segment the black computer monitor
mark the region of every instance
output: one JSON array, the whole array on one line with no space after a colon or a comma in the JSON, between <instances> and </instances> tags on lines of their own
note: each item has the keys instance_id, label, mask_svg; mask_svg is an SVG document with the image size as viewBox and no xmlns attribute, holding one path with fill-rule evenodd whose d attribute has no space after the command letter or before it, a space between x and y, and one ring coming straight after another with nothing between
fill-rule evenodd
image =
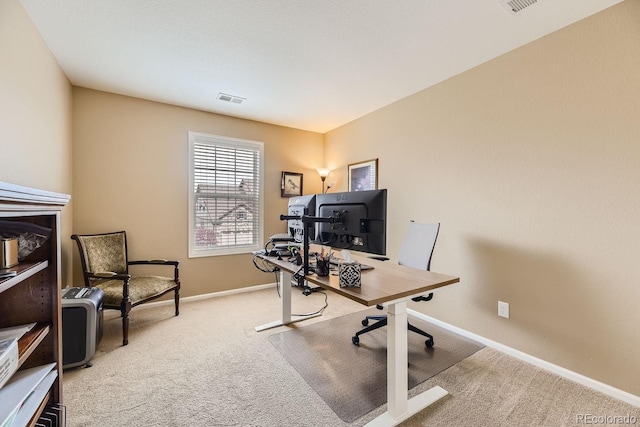
<instances>
[{"instance_id":1,"label":"black computer monitor","mask_svg":"<svg viewBox=\"0 0 640 427\"><path fill-rule=\"evenodd\" d=\"M303 196L297 196L289 198L287 216L295 216L300 218L298 219L289 219L287 222L287 230L289 234L295 241L299 243L303 241L305 228L302 219L302 215L314 215L316 210L316 195L307 195ZM312 241L315 237L315 229L314 224L308 224L309 233L309 237Z\"/></svg>"},{"instance_id":2,"label":"black computer monitor","mask_svg":"<svg viewBox=\"0 0 640 427\"><path fill-rule=\"evenodd\" d=\"M317 243L335 248L352 250L381 255L386 255L386 227L387 205L387 189L321 194L316 196L316 216L322 218L334 218L334 223L320 222L316 224L317 234Z\"/></svg>"}]
</instances>

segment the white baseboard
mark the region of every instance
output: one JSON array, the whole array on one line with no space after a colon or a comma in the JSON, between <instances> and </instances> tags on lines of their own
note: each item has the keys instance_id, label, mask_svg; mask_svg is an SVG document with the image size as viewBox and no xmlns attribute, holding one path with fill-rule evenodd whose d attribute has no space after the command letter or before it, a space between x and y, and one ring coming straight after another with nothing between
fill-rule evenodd
<instances>
[{"instance_id":1,"label":"white baseboard","mask_svg":"<svg viewBox=\"0 0 640 427\"><path fill-rule=\"evenodd\" d=\"M441 321L411 309L406 310L410 316L432 323L438 326L479 342L487 346L548 371L609 396L625 402L636 407L640 407L640 397L631 394L603 383L554 364L548 362L512 348Z\"/></svg>"},{"instance_id":2,"label":"white baseboard","mask_svg":"<svg viewBox=\"0 0 640 427\"><path fill-rule=\"evenodd\" d=\"M271 288L276 286L276 282L273 283L253 286L205 294L203 294L187 297L181 297L179 301L195 301L224 296L244 293L256 291ZM156 301L143 304L136 307L136 310L174 304L174 299L169 299L171 300Z\"/></svg>"},{"instance_id":3,"label":"white baseboard","mask_svg":"<svg viewBox=\"0 0 640 427\"><path fill-rule=\"evenodd\" d=\"M438 326L481 343L488 347L495 349L504 353L582 385L627 403L636 407L640 408L640 397L608 385L580 374L530 355L523 352L486 338L444 322L414 310L408 309L408 315L434 324ZM276 287L275 283L260 285L181 298L181 301L193 301L244 293ZM166 305L173 305L175 301L171 300L153 302L140 305L136 309L148 308Z\"/></svg>"}]
</instances>

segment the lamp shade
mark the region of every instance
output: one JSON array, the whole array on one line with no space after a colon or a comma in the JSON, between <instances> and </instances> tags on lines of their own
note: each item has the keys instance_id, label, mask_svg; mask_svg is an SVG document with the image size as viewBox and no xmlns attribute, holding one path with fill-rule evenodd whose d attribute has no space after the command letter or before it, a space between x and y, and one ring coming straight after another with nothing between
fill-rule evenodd
<instances>
[{"instance_id":1,"label":"lamp shade","mask_svg":"<svg viewBox=\"0 0 640 427\"><path fill-rule=\"evenodd\" d=\"M326 168L318 168L317 170L319 174L323 181L327 176L328 176L331 171L330 169Z\"/></svg>"}]
</instances>

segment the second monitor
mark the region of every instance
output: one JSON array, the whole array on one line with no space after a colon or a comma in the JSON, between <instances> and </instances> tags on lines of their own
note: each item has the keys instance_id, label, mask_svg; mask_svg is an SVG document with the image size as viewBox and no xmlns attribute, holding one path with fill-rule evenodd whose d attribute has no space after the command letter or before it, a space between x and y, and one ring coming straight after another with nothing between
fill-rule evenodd
<instances>
[{"instance_id":1,"label":"second monitor","mask_svg":"<svg viewBox=\"0 0 640 427\"><path fill-rule=\"evenodd\" d=\"M295 242L300 243L303 241L305 227L302 221L302 215L315 215L316 207L316 195L308 195L304 196L298 196L289 198L287 216L293 216L300 217L297 219L289 219L287 222L287 230L289 235L293 238ZM315 240L315 228L314 224L308 224L309 234L309 240Z\"/></svg>"}]
</instances>

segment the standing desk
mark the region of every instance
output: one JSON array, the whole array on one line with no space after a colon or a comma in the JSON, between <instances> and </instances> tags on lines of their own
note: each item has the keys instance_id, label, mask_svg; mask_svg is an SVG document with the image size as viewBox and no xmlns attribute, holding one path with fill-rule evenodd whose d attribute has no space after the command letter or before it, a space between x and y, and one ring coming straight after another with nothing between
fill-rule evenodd
<instances>
[{"instance_id":1,"label":"standing desk","mask_svg":"<svg viewBox=\"0 0 640 427\"><path fill-rule=\"evenodd\" d=\"M354 256L361 263L371 265L375 269L362 271L360 288L340 288L338 275L319 277L313 273L305 277L307 281L324 289L332 291L366 306L388 303L387 348L387 412L372 420L367 426L395 426L448 394L446 390L436 386L408 400L408 386L407 301L413 296L426 293L438 288L459 282L459 278L382 261ZM291 275L301 269L296 264L273 257L260 256L264 260L280 269L280 281L282 285L281 308L281 320L256 327L258 331L303 320L310 317L291 317Z\"/></svg>"}]
</instances>

